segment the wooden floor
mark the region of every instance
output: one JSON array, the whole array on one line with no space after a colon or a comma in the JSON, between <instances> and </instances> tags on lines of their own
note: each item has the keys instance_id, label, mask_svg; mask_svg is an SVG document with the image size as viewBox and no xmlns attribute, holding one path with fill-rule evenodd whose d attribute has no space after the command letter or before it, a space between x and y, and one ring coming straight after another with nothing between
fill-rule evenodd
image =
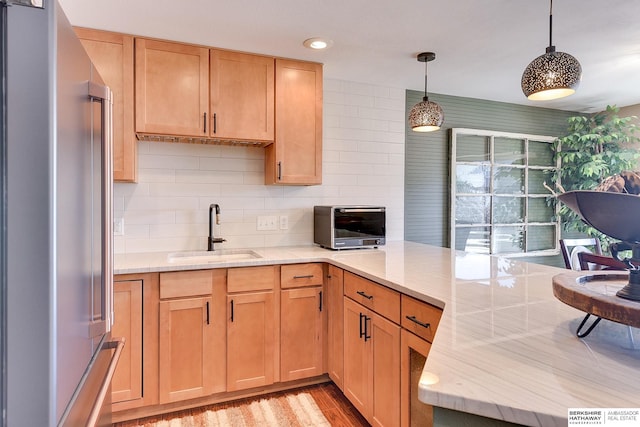
<instances>
[{"instance_id":1,"label":"wooden floor","mask_svg":"<svg viewBox=\"0 0 640 427\"><path fill-rule=\"evenodd\" d=\"M324 415L333 427L367 427L371 425L365 420L334 383L331 382L304 388L314 399L316 403Z\"/></svg>"},{"instance_id":2,"label":"wooden floor","mask_svg":"<svg viewBox=\"0 0 640 427\"><path fill-rule=\"evenodd\" d=\"M219 404L206 407L202 410L213 410L222 409L247 404L260 399L303 392L309 393L313 398L323 414L331 424L332 427L369 427L370 425L353 406L334 383L330 382L322 384L304 387L284 392L273 393ZM151 417L154 419L136 420L114 424L113 427L126 427L151 421L154 422L164 419L172 418L168 413L163 416L157 417ZM198 411L198 408L187 411L192 414Z\"/></svg>"}]
</instances>

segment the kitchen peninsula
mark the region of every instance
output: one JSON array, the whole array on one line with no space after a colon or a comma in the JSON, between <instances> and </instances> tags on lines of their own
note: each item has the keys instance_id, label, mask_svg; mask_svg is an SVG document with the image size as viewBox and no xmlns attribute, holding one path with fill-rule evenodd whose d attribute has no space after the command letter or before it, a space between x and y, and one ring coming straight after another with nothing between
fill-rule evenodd
<instances>
[{"instance_id":1,"label":"kitchen peninsula","mask_svg":"<svg viewBox=\"0 0 640 427\"><path fill-rule=\"evenodd\" d=\"M323 263L339 268L444 310L419 381L418 393L420 401L435 406L434 417L437 425L440 408L531 426L566 426L569 408L640 408L640 350L633 340L639 338L637 331L605 320L585 339L579 339L573 334L584 314L558 301L552 294L552 276L559 274L580 274L548 266L521 262L511 259L458 252L443 248L397 240L375 250L330 251L313 246L252 248L259 258L204 264L169 263L167 253L140 253L115 256L115 274L128 275L184 270L310 263Z\"/></svg>"}]
</instances>

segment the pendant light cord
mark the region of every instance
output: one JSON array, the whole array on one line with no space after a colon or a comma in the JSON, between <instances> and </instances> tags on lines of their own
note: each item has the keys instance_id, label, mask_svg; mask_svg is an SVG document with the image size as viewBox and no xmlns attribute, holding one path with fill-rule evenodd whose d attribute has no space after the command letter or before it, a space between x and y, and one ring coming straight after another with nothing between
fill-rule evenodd
<instances>
[{"instance_id":1,"label":"pendant light cord","mask_svg":"<svg viewBox=\"0 0 640 427\"><path fill-rule=\"evenodd\" d=\"M552 42L552 31L553 11L553 0L550 0L550 4L549 21L549 48L555 49Z\"/></svg>"},{"instance_id":2,"label":"pendant light cord","mask_svg":"<svg viewBox=\"0 0 640 427\"><path fill-rule=\"evenodd\" d=\"M428 79L428 64L429 60L425 61L425 89L424 94L423 101L428 101L427 87Z\"/></svg>"}]
</instances>

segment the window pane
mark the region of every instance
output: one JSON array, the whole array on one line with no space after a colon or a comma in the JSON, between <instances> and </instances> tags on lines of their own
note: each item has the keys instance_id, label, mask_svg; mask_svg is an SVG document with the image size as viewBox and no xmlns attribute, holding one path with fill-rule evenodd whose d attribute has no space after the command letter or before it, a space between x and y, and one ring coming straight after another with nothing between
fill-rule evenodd
<instances>
[{"instance_id":1,"label":"window pane","mask_svg":"<svg viewBox=\"0 0 640 427\"><path fill-rule=\"evenodd\" d=\"M556 236L556 227L553 225L537 225L535 226L529 226L527 236L528 236L527 251L546 250L555 248Z\"/></svg>"},{"instance_id":2,"label":"window pane","mask_svg":"<svg viewBox=\"0 0 640 427\"><path fill-rule=\"evenodd\" d=\"M489 217L490 196L458 196L456 199L455 224L482 224L489 223Z\"/></svg>"},{"instance_id":3,"label":"window pane","mask_svg":"<svg viewBox=\"0 0 640 427\"><path fill-rule=\"evenodd\" d=\"M553 160L553 152L551 143L535 141L529 140L529 147L528 160L530 166L548 166L555 167L555 164Z\"/></svg>"},{"instance_id":4,"label":"window pane","mask_svg":"<svg viewBox=\"0 0 640 427\"><path fill-rule=\"evenodd\" d=\"M499 164L516 165L524 165L525 153L525 149L524 140L496 137L494 140L494 162Z\"/></svg>"},{"instance_id":5,"label":"window pane","mask_svg":"<svg viewBox=\"0 0 640 427\"><path fill-rule=\"evenodd\" d=\"M524 170L519 168L499 167L494 168L494 188L493 192L496 194L522 194L524 191Z\"/></svg>"},{"instance_id":6,"label":"window pane","mask_svg":"<svg viewBox=\"0 0 640 427\"><path fill-rule=\"evenodd\" d=\"M548 205L545 197L530 197L528 200L528 222L553 222L555 214L553 207Z\"/></svg>"},{"instance_id":7,"label":"window pane","mask_svg":"<svg viewBox=\"0 0 640 427\"><path fill-rule=\"evenodd\" d=\"M463 164L458 164L456 167L456 193L489 193L490 189L490 168L488 164L469 165Z\"/></svg>"},{"instance_id":8,"label":"window pane","mask_svg":"<svg viewBox=\"0 0 640 427\"><path fill-rule=\"evenodd\" d=\"M493 214L492 218L494 224L505 224L520 223L524 222L525 206L525 199L521 197L503 197L495 196L493 203Z\"/></svg>"},{"instance_id":9,"label":"window pane","mask_svg":"<svg viewBox=\"0 0 640 427\"><path fill-rule=\"evenodd\" d=\"M525 252L524 246L524 230L523 226L504 226L498 227L497 225L494 229L494 233L491 253L496 254L521 253Z\"/></svg>"},{"instance_id":10,"label":"window pane","mask_svg":"<svg viewBox=\"0 0 640 427\"><path fill-rule=\"evenodd\" d=\"M484 136L468 135L457 134L456 141L456 161L469 162L480 162L489 160L489 138Z\"/></svg>"},{"instance_id":11,"label":"window pane","mask_svg":"<svg viewBox=\"0 0 640 427\"><path fill-rule=\"evenodd\" d=\"M467 252L489 254L490 231L490 227L456 227L455 244L455 250L463 250Z\"/></svg>"},{"instance_id":12,"label":"window pane","mask_svg":"<svg viewBox=\"0 0 640 427\"><path fill-rule=\"evenodd\" d=\"M548 170L539 170L529 169L528 186L528 194L538 194L551 195L550 191L544 187L543 183L545 182L551 186L551 175L552 171Z\"/></svg>"}]
</instances>

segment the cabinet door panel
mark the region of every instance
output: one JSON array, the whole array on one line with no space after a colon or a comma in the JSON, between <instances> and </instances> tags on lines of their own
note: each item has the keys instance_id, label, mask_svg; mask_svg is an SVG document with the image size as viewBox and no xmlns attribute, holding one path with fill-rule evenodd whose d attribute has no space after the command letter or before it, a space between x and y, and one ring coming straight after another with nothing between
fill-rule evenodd
<instances>
[{"instance_id":1,"label":"cabinet door panel","mask_svg":"<svg viewBox=\"0 0 640 427\"><path fill-rule=\"evenodd\" d=\"M322 330L323 320L321 308L322 287L281 290L281 381L287 381L315 376L322 374Z\"/></svg>"},{"instance_id":2,"label":"cabinet door panel","mask_svg":"<svg viewBox=\"0 0 640 427\"><path fill-rule=\"evenodd\" d=\"M142 280L114 282L114 323L112 327L112 337L125 337L125 346L122 351L121 356L112 380L112 402L114 403L143 398L142 397Z\"/></svg>"},{"instance_id":3,"label":"cabinet door panel","mask_svg":"<svg viewBox=\"0 0 640 427\"><path fill-rule=\"evenodd\" d=\"M344 296L344 384L343 391L345 395L358 410L367 420L371 419L372 398L371 387L371 360L370 341L365 342L361 335L364 325L364 320L360 316L369 314L367 309L349 299Z\"/></svg>"},{"instance_id":4,"label":"cabinet door panel","mask_svg":"<svg viewBox=\"0 0 640 427\"><path fill-rule=\"evenodd\" d=\"M273 141L274 137L274 58L236 52L216 50L211 50L211 71L210 75L211 97L211 116L210 137L226 139Z\"/></svg>"},{"instance_id":5,"label":"cabinet door panel","mask_svg":"<svg viewBox=\"0 0 640 427\"><path fill-rule=\"evenodd\" d=\"M344 320L343 305L343 270L337 267L331 265L328 267L329 275L326 290L326 308L328 315L328 330L327 334L328 346L328 360L327 360L329 376L338 387L343 391L343 350L344 346L343 337L343 324Z\"/></svg>"},{"instance_id":6,"label":"cabinet door panel","mask_svg":"<svg viewBox=\"0 0 640 427\"><path fill-rule=\"evenodd\" d=\"M166 403L203 396L213 393L214 371L211 354L214 350L212 346L214 328L210 321L211 315L212 297L162 301L160 301L159 366L160 373L159 386L160 403Z\"/></svg>"},{"instance_id":7,"label":"cabinet door panel","mask_svg":"<svg viewBox=\"0 0 640 427\"><path fill-rule=\"evenodd\" d=\"M321 184L322 177L322 65L276 58L276 83L275 90L276 116L275 143L266 147L265 166L266 184L299 184L306 185Z\"/></svg>"},{"instance_id":8,"label":"cabinet door panel","mask_svg":"<svg viewBox=\"0 0 640 427\"><path fill-rule=\"evenodd\" d=\"M209 49L195 46L135 38L135 58L136 132L186 136L207 136L205 115L208 111L209 97Z\"/></svg>"},{"instance_id":9,"label":"cabinet door panel","mask_svg":"<svg viewBox=\"0 0 640 427\"><path fill-rule=\"evenodd\" d=\"M134 43L133 36L90 29L76 28L76 32L101 77L113 92L113 173L114 181L135 182L137 177L137 143L134 130Z\"/></svg>"},{"instance_id":10,"label":"cabinet door panel","mask_svg":"<svg viewBox=\"0 0 640 427\"><path fill-rule=\"evenodd\" d=\"M274 330L274 300L273 292L258 292L254 293L246 293L227 296L227 391L232 391L272 384L274 380L274 347L275 343Z\"/></svg>"},{"instance_id":11,"label":"cabinet door panel","mask_svg":"<svg viewBox=\"0 0 640 427\"><path fill-rule=\"evenodd\" d=\"M372 312L371 317L371 335L373 379L373 403L371 424L375 426L398 427L400 423L400 329L401 327Z\"/></svg>"}]
</instances>

